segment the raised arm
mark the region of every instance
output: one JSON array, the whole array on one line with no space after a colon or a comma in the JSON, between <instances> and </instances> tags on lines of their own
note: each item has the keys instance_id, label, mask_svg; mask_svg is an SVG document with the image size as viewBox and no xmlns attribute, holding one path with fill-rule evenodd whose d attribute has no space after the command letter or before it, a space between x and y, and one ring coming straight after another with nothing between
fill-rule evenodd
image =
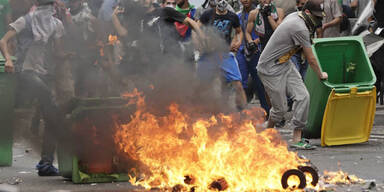
<instances>
[{"instance_id":1,"label":"raised arm","mask_svg":"<svg viewBox=\"0 0 384 192\"><path fill-rule=\"evenodd\" d=\"M115 29L119 35L119 36L124 37L128 35L127 29L124 28L121 24L117 15L124 12L124 11L125 10L120 7L116 7L113 13L112 18L112 22Z\"/></svg>"},{"instance_id":2,"label":"raised arm","mask_svg":"<svg viewBox=\"0 0 384 192\"><path fill-rule=\"evenodd\" d=\"M284 18L284 14L285 14L283 10L284 9L279 8L275 8L277 9L278 18L276 22L273 17L269 15L268 18L268 20L271 25L273 30L277 30L275 29L280 25Z\"/></svg>"}]
</instances>

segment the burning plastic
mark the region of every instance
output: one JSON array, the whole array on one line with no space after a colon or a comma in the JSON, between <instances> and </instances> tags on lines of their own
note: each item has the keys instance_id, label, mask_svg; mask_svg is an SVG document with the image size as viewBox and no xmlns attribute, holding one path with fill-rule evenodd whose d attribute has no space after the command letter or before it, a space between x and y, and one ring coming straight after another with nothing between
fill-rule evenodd
<instances>
[{"instance_id":1,"label":"burning plastic","mask_svg":"<svg viewBox=\"0 0 384 192\"><path fill-rule=\"evenodd\" d=\"M141 93L136 90L133 94L125 94L126 98L134 99L129 104L136 104L137 111L130 117L131 121L127 123L115 123L115 143L121 155L139 161L143 166L139 167L141 175L140 179L133 176L130 181L133 185L142 186L147 189L155 188L180 190L186 187L188 191L210 191L214 190L237 191L248 191L283 190L280 181L283 174L286 170L293 169L305 164L306 161L299 158L296 153L288 151L286 143L280 137L277 130L272 129L258 130L257 127L264 122L265 114L262 109L256 108L239 113L227 114L204 114L193 112L193 106L186 106L175 104L171 104L166 111L157 111L146 105L144 98Z\"/></svg>"}]
</instances>

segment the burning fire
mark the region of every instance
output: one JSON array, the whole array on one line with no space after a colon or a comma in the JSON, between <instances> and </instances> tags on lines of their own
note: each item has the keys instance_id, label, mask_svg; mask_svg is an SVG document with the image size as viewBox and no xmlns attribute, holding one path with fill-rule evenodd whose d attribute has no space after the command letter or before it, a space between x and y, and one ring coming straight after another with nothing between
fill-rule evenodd
<instances>
[{"instance_id":1,"label":"burning fire","mask_svg":"<svg viewBox=\"0 0 384 192\"><path fill-rule=\"evenodd\" d=\"M139 174L132 176L130 182L134 185L143 187L147 189L156 188L164 190L183 191L215 191L219 190L234 191L282 191L281 178L284 172L290 169L296 169L300 165L305 164L305 160L300 159L296 153L288 151L286 143L281 139L277 131L273 129L262 129L260 125L264 122L265 112L257 108L238 113L230 114L207 115L188 112L183 112L182 106L175 103L169 106L166 113L151 112L150 106L146 105L144 96L136 90L134 92L123 96L130 99L130 104L135 104L137 108L129 123L123 124L116 123L116 132L114 139L120 153L126 157L137 161L141 163ZM291 178L289 182L299 183L298 179Z\"/></svg>"},{"instance_id":2,"label":"burning fire","mask_svg":"<svg viewBox=\"0 0 384 192\"><path fill-rule=\"evenodd\" d=\"M108 37L108 41L109 45L113 45L118 42L118 39L116 35L111 35L111 33Z\"/></svg>"},{"instance_id":3,"label":"burning fire","mask_svg":"<svg viewBox=\"0 0 384 192\"><path fill-rule=\"evenodd\" d=\"M118 43L120 43L120 41L119 41L117 36L115 35L110 34L108 37L108 43L104 44L104 43L100 41L97 43L100 48L99 49L99 54L102 58L103 57L105 56L104 49L105 46L112 46Z\"/></svg>"},{"instance_id":4,"label":"burning fire","mask_svg":"<svg viewBox=\"0 0 384 192\"><path fill-rule=\"evenodd\" d=\"M338 170L340 171L334 172L324 171L324 177L323 175L324 181L325 183L330 184L349 184L347 185L354 184L361 184L366 182L363 179L359 178L355 175L349 175L348 173L341 171L343 170Z\"/></svg>"}]
</instances>

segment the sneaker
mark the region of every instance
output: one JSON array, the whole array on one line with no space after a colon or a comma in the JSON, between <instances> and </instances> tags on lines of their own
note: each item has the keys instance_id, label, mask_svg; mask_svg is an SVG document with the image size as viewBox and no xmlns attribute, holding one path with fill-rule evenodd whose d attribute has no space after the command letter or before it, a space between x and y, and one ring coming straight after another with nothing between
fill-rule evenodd
<instances>
[{"instance_id":1,"label":"sneaker","mask_svg":"<svg viewBox=\"0 0 384 192\"><path fill-rule=\"evenodd\" d=\"M41 176L59 176L59 172L57 168L53 166L54 165L50 162L44 161L41 160L36 166L36 168L38 171L38 175Z\"/></svg>"},{"instance_id":2,"label":"sneaker","mask_svg":"<svg viewBox=\"0 0 384 192\"><path fill-rule=\"evenodd\" d=\"M297 143L290 145L291 148L306 150L311 150L316 149L316 146L311 145L307 139L302 138L301 141L300 141Z\"/></svg>"}]
</instances>

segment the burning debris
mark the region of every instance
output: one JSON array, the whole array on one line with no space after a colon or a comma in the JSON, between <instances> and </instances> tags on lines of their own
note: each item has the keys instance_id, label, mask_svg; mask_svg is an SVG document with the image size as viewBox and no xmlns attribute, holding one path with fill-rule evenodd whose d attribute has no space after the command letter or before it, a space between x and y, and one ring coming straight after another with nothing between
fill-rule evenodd
<instances>
[{"instance_id":1,"label":"burning debris","mask_svg":"<svg viewBox=\"0 0 384 192\"><path fill-rule=\"evenodd\" d=\"M210 184L209 189L216 191L226 191L224 190L228 189L228 184L226 180L224 179L226 178L221 178L219 179L218 179L214 181Z\"/></svg>"},{"instance_id":2,"label":"burning debris","mask_svg":"<svg viewBox=\"0 0 384 192\"><path fill-rule=\"evenodd\" d=\"M344 172L341 170L340 170L336 172L324 171L324 176L322 177L325 183L328 184L333 184L340 185L345 184L349 185L354 184L364 184L365 182L366 181L362 179L357 177L356 175L349 175L348 173Z\"/></svg>"},{"instance_id":3,"label":"burning debris","mask_svg":"<svg viewBox=\"0 0 384 192\"><path fill-rule=\"evenodd\" d=\"M139 167L140 177L134 175L130 181L134 185L143 187L147 189L171 189L171 191L258 191L268 190L277 191L283 190L281 183L281 177L287 170L296 169L304 179L304 184L295 186L306 186L305 172L312 173L306 169L299 171L297 167L306 165L306 161L298 157L296 153L288 151L286 143L280 137L277 131L273 129L259 131L255 128L264 122L265 114L263 110L256 108L240 113L228 114L195 114L190 106L179 105L174 103L169 106L167 112L154 111L152 107L146 105L144 96L137 90L133 93L124 96L131 100L130 104L136 104L137 111L131 117L131 121L127 123L115 123L116 130L115 143L121 155L138 161L143 165ZM316 177L314 176L312 181L316 181Z\"/></svg>"}]
</instances>

